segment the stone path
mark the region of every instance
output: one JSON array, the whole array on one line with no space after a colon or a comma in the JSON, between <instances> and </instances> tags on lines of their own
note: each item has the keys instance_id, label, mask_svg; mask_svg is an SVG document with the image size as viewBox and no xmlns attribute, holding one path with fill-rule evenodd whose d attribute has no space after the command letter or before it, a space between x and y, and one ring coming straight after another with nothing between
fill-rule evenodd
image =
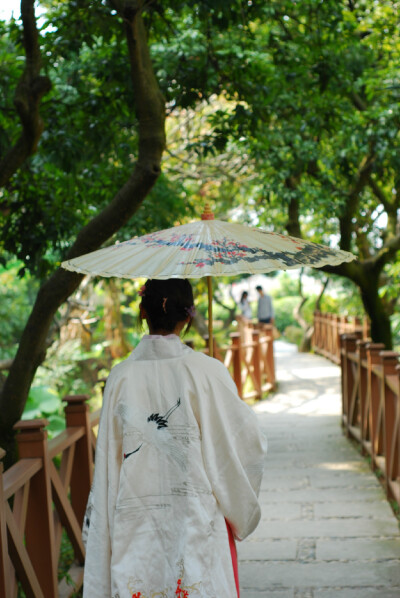
<instances>
[{"instance_id":1,"label":"stone path","mask_svg":"<svg viewBox=\"0 0 400 598\"><path fill-rule=\"evenodd\" d=\"M340 426L340 369L321 357L298 353L292 346L276 340L275 353L279 386L276 395L254 407L268 438L269 448L261 494L262 520L256 531L246 540L238 545L241 598L400 598L400 536L398 523L375 476L357 450L343 435Z\"/></svg>"}]
</instances>

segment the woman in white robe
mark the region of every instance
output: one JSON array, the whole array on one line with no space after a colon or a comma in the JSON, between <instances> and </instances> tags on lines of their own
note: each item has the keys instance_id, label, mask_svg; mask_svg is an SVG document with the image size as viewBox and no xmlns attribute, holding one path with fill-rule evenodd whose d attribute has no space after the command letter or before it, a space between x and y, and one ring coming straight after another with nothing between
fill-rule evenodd
<instances>
[{"instance_id":1,"label":"woman in white robe","mask_svg":"<svg viewBox=\"0 0 400 598\"><path fill-rule=\"evenodd\" d=\"M193 296L190 284L184 279L148 280L142 292L141 314L147 321L150 331L126 360L112 369L106 385L96 449L95 474L84 527L87 543L83 598L234 598L237 594L226 520L237 540L245 539L256 527L261 515L258 499L264 460L263 440L255 414L238 396L236 387L228 371L222 363L183 345L178 336L186 324L190 325L193 312Z\"/></svg>"}]
</instances>

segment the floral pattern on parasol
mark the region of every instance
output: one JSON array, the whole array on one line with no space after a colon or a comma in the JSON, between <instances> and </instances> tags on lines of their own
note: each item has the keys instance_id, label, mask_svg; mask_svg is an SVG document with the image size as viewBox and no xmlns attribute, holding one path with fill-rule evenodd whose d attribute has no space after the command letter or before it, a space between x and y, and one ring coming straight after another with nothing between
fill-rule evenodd
<instances>
[{"instance_id":1,"label":"floral pattern on parasol","mask_svg":"<svg viewBox=\"0 0 400 598\"><path fill-rule=\"evenodd\" d=\"M328 264L336 264L354 259L352 254L301 239L238 224L215 220L196 222L160 231L132 239L63 263L63 267L87 274L133 278L163 278L176 277L197 278L205 276L249 274L262 273L305 266L319 267Z\"/></svg>"}]
</instances>

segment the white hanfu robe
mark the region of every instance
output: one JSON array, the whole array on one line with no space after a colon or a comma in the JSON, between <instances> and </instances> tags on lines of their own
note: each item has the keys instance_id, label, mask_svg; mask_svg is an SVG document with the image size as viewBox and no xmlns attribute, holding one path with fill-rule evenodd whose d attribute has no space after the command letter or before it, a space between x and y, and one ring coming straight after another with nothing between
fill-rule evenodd
<instances>
[{"instance_id":1,"label":"white hanfu robe","mask_svg":"<svg viewBox=\"0 0 400 598\"><path fill-rule=\"evenodd\" d=\"M265 444L255 414L238 396L235 384L223 363L186 347L175 334L164 337L145 336L129 357L111 370L106 386L97 442L94 480L88 503L87 530L87 547L83 598L207 598L233 598L237 596L225 518L229 523L237 540L243 539L257 527L261 514L258 497L262 476Z\"/></svg>"}]
</instances>

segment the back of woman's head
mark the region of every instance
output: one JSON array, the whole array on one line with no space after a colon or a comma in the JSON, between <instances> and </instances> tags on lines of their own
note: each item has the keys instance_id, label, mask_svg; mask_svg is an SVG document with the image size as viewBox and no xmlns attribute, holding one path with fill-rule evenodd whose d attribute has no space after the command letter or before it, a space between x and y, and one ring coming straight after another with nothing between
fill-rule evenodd
<instances>
[{"instance_id":1,"label":"back of woman's head","mask_svg":"<svg viewBox=\"0 0 400 598\"><path fill-rule=\"evenodd\" d=\"M179 322L181 322L189 318L189 322L186 331L190 328L194 312L192 287L187 279L182 279L173 278L165 280L148 279L141 291L142 299L141 304L146 313L148 323L153 331L162 330L168 332L173 332Z\"/></svg>"}]
</instances>

